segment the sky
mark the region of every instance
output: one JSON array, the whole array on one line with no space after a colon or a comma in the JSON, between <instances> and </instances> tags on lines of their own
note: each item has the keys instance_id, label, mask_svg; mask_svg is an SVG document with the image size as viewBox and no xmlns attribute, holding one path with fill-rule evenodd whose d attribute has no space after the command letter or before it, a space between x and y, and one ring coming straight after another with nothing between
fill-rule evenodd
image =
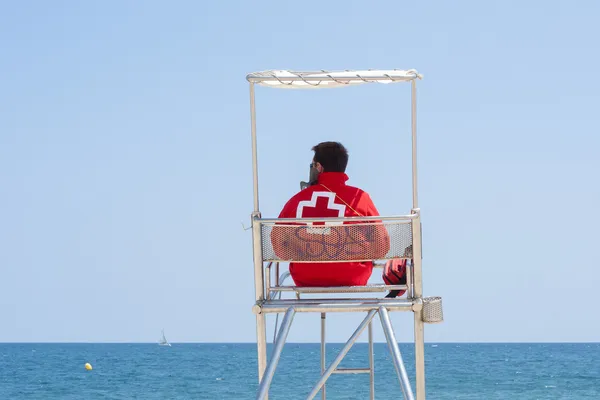
<instances>
[{"instance_id":1,"label":"sky","mask_svg":"<svg viewBox=\"0 0 600 400\"><path fill-rule=\"evenodd\" d=\"M251 232L246 230L253 207L248 73L262 70L417 69L425 78L418 82L419 201L422 210L424 294L443 297L445 323L424 327L427 342L527 342L600 341L598 248L600 219L600 122L600 58L597 53L599 2L589 1L482 1L279 2L121 1L87 2L0 2L0 320L0 342L154 342L163 328L171 342L253 342L255 338L254 297ZM407 214L411 207L410 158L410 85L396 84L313 91L256 90L261 213L273 218L307 178L312 146L324 140L341 140L350 152L349 183L370 193L381 214ZM294 342L319 341L319 315L298 315L287 340ZM328 341L346 341L360 320L361 315L334 315L329 318ZM399 341L412 340L412 315L397 312L392 316ZM376 341L385 339L379 326L375 331ZM269 318L268 337L272 337L273 318Z\"/></svg>"}]
</instances>

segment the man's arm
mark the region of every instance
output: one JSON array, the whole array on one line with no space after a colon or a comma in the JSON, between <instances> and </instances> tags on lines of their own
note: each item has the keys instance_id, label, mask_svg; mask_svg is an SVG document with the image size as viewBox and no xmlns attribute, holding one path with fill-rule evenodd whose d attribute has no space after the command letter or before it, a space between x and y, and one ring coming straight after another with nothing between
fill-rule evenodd
<instances>
[{"instance_id":1,"label":"man's arm","mask_svg":"<svg viewBox=\"0 0 600 400\"><path fill-rule=\"evenodd\" d=\"M390 249L390 237L385 225L381 220L371 221L375 224L368 227L372 229L369 253L372 255L372 259L383 259ZM369 195L365 191L364 196L361 202L364 202L365 208L365 216L379 216L379 213L375 205Z\"/></svg>"},{"instance_id":2,"label":"man's arm","mask_svg":"<svg viewBox=\"0 0 600 400\"><path fill-rule=\"evenodd\" d=\"M294 251L293 245L290 233L293 229L287 224L282 226L281 223L277 223L272 228L270 235L271 243L275 254L279 259L286 260L292 259L297 251ZM295 215L295 208L293 202L294 198L291 198L285 205L277 218L293 218Z\"/></svg>"}]
</instances>

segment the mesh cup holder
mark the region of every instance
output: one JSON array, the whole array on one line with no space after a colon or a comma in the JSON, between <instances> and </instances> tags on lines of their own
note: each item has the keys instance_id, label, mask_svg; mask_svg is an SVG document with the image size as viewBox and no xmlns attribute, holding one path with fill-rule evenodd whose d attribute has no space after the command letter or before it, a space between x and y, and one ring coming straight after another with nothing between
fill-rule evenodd
<instances>
[{"instance_id":1,"label":"mesh cup holder","mask_svg":"<svg viewBox=\"0 0 600 400\"><path fill-rule=\"evenodd\" d=\"M442 297L427 297L423 298L422 321L426 323L439 323L443 322Z\"/></svg>"}]
</instances>

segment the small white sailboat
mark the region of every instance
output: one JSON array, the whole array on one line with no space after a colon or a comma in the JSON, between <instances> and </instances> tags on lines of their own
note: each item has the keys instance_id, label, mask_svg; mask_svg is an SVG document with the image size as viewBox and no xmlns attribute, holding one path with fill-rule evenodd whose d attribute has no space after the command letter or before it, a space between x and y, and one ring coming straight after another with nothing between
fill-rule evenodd
<instances>
[{"instance_id":1,"label":"small white sailboat","mask_svg":"<svg viewBox=\"0 0 600 400\"><path fill-rule=\"evenodd\" d=\"M159 345L162 346L166 346L171 347L171 345L167 340L164 333L164 328L162 331L162 337L159 341Z\"/></svg>"}]
</instances>

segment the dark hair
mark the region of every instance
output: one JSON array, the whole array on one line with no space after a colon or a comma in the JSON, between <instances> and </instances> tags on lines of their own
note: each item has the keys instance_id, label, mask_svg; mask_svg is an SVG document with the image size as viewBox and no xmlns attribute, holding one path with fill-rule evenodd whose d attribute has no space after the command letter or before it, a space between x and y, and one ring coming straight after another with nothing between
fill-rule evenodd
<instances>
[{"instance_id":1,"label":"dark hair","mask_svg":"<svg viewBox=\"0 0 600 400\"><path fill-rule=\"evenodd\" d=\"M315 153L313 158L315 162L317 162L321 164L325 172L345 172L349 157L346 149L340 142L322 142L312 148Z\"/></svg>"}]
</instances>

